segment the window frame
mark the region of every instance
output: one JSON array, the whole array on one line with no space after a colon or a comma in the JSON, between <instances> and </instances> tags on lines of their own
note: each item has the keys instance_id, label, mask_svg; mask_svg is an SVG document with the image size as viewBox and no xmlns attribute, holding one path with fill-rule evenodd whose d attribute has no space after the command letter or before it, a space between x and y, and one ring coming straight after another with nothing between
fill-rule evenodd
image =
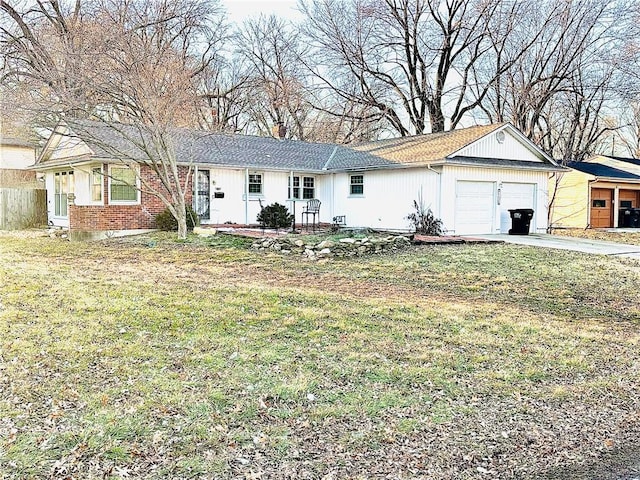
<instances>
[{"instance_id":1,"label":"window frame","mask_svg":"<svg viewBox=\"0 0 640 480\"><path fill-rule=\"evenodd\" d=\"M309 175L295 175L293 176L288 176L288 188L287 192L288 196L288 200L301 201L305 201L316 198L316 177ZM293 189L291 185L293 178Z\"/></svg>"},{"instance_id":2,"label":"window frame","mask_svg":"<svg viewBox=\"0 0 640 480\"><path fill-rule=\"evenodd\" d=\"M54 217L61 218L68 218L69 214L68 209L68 195L74 193L74 170L66 170L64 171L54 172L53 184L54 200Z\"/></svg>"},{"instance_id":3,"label":"window frame","mask_svg":"<svg viewBox=\"0 0 640 480\"><path fill-rule=\"evenodd\" d=\"M264 196L264 172L249 172L247 179L247 192L250 197L260 197ZM252 186L259 186L259 191L252 191ZM259 181L255 181L257 176L259 177ZM251 180L254 176L253 181Z\"/></svg>"},{"instance_id":4,"label":"window frame","mask_svg":"<svg viewBox=\"0 0 640 480\"><path fill-rule=\"evenodd\" d=\"M140 204L140 185L139 172L137 167L133 167L126 165L109 165L109 180L108 184L109 204L114 205L133 205ZM116 180L113 173L114 169L125 170L129 170L134 174L135 185L130 185L126 183L119 184L132 187L135 191L136 195L136 199L126 200L119 199L113 200L113 194L114 180ZM116 183L115 186L120 185Z\"/></svg>"},{"instance_id":5,"label":"window frame","mask_svg":"<svg viewBox=\"0 0 640 480\"><path fill-rule=\"evenodd\" d=\"M355 174L349 174L349 197L364 197L364 173L357 173ZM360 191L358 192L354 192L354 187L359 187ZM354 178L358 178L362 181L358 182L354 182Z\"/></svg>"},{"instance_id":6,"label":"window frame","mask_svg":"<svg viewBox=\"0 0 640 480\"><path fill-rule=\"evenodd\" d=\"M104 173L103 166L101 165L96 167L92 167L90 172L89 179L89 190L91 202L95 204L102 204L104 200ZM99 192L99 198L94 198L94 194ZM99 186L99 190L95 189Z\"/></svg>"}]
</instances>

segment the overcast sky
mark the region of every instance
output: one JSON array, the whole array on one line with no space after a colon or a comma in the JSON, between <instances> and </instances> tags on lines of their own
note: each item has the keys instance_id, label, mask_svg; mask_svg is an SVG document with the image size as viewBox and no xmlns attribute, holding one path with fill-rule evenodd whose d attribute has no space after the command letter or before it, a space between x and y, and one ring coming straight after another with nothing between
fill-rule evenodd
<instances>
[{"instance_id":1,"label":"overcast sky","mask_svg":"<svg viewBox=\"0 0 640 480\"><path fill-rule=\"evenodd\" d=\"M249 17L257 16L261 13L266 15L275 14L281 17L288 18L294 18L300 14L296 9L297 0L222 0L222 3L226 8L229 14L229 21L240 22Z\"/></svg>"}]
</instances>

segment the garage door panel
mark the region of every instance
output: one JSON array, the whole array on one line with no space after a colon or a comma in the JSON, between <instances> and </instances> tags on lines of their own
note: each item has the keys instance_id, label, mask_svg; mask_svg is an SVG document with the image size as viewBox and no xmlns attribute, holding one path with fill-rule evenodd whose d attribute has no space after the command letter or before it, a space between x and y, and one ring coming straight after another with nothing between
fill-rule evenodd
<instances>
[{"instance_id":1,"label":"garage door panel","mask_svg":"<svg viewBox=\"0 0 640 480\"><path fill-rule=\"evenodd\" d=\"M455 231L457 235L466 234L477 234L492 233L493 229L495 198L495 182L482 182L458 181L456 187L456 210Z\"/></svg>"},{"instance_id":2,"label":"garage door panel","mask_svg":"<svg viewBox=\"0 0 640 480\"><path fill-rule=\"evenodd\" d=\"M592 188L591 193L590 226L593 228L608 228L613 226L613 190L600 188Z\"/></svg>"},{"instance_id":3,"label":"garage door panel","mask_svg":"<svg viewBox=\"0 0 640 480\"><path fill-rule=\"evenodd\" d=\"M534 216L531 222L531 230L535 231L536 209L536 184L526 183L510 183L506 182L502 184L501 190L500 213L500 233L508 233L512 223L509 210L526 208L534 210Z\"/></svg>"}]
</instances>

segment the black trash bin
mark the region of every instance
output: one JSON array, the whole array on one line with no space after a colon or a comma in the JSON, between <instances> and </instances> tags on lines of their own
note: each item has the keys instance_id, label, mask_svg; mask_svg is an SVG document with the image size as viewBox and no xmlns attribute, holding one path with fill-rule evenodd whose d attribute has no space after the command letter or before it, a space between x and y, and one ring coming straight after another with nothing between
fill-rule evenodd
<instances>
[{"instance_id":1,"label":"black trash bin","mask_svg":"<svg viewBox=\"0 0 640 480\"><path fill-rule=\"evenodd\" d=\"M633 208L632 207L630 217L629 224L628 226L632 228L639 228L640 226L640 208Z\"/></svg>"},{"instance_id":2,"label":"black trash bin","mask_svg":"<svg viewBox=\"0 0 640 480\"><path fill-rule=\"evenodd\" d=\"M632 208L623 208L619 210L619 215L618 226L624 228L629 228L631 227L632 219Z\"/></svg>"},{"instance_id":3,"label":"black trash bin","mask_svg":"<svg viewBox=\"0 0 640 480\"><path fill-rule=\"evenodd\" d=\"M530 223L534 213L534 209L510 209L509 211L512 222L512 228L508 231L509 235L528 235L530 227Z\"/></svg>"}]
</instances>

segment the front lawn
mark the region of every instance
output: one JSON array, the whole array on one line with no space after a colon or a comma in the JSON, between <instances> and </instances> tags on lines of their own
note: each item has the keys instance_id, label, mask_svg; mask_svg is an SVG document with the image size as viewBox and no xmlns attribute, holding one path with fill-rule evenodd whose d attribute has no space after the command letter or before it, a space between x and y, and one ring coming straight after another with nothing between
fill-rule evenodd
<instances>
[{"instance_id":1,"label":"front lawn","mask_svg":"<svg viewBox=\"0 0 640 480\"><path fill-rule=\"evenodd\" d=\"M157 235L90 243L0 235L0 478L271 479L463 479L618 478L637 469L640 456L640 320L640 261L506 245L423 246L390 255L316 261L251 251L247 241L222 235L176 243L170 235Z\"/></svg>"}]
</instances>

